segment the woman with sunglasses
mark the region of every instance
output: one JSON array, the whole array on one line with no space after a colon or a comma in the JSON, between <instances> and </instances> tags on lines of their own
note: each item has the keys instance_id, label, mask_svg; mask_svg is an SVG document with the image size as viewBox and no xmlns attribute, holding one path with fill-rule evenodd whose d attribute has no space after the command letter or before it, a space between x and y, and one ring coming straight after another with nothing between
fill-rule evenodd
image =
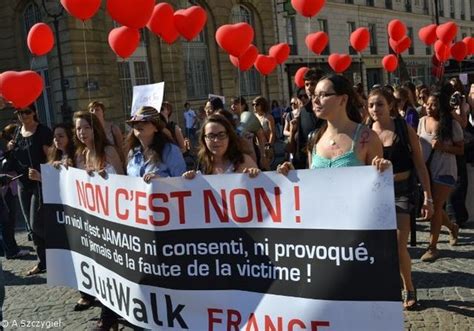
<instances>
[{"instance_id":1,"label":"woman with sunglasses","mask_svg":"<svg viewBox=\"0 0 474 331\"><path fill-rule=\"evenodd\" d=\"M354 91L350 82L342 76L336 75L329 75L322 78L317 85L312 99L313 105L313 110L318 118L325 120L321 128L308 140L308 160L311 169L373 165L381 172L391 167L391 162L383 158L383 152L382 145L376 133L361 124L361 114L354 104ZM293 165L289 162L285 162L277 167L277 171L286 175L288 171L294 169Z\"/></svg>"},{"instance_id":2,"label":"woman with sunglasses","mask_svg":"<svg viewBox=\"0 0 474 331\"><path fill-rule=\"evenodd\" d=\"M201 173L206 175L232 173L248 173L252 177L257 176L260 171L252 158L241 150L241 144L239 144L239 139L231 123L223 116L219 114L213 114L207 118L200 133L199 142L200 144L198 154L198 169ZM196 176L196 171L192 170L184 173L183 178L192 179Z\"/></svg>"},{"instance_id":3,"label":"woman with sunglasses","mask_svg":"<svg viewBox=\"0 0 474 331\"><path fill-rule=\"evenodd\" d=\"M27 272L27 276L35 275L46 271L46 260L44 236L44 226L43 221L39 216L39 211L41 204L41 186L40 182L32 180L29 176L30 169L40 170L40 164L46 163L48 151L53 139L51 130L47 127L39 123L34 105L30 105L29 107L17 110L16 114L21 125L15 134L13 139L7 144L7 149L11 151L13 168L18 174L23 176L19 178L18 185L18 194L22 213L35 245L38 257L38 261L37 265Z\"/></svg>"}]
</instances>

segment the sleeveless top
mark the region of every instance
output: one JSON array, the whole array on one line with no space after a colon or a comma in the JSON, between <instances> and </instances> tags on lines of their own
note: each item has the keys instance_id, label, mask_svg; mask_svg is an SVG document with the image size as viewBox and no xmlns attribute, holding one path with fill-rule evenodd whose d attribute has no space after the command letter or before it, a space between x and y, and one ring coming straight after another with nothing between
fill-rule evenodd
<instances>
[{"instance_id":1,"label":"sleeveless top","mask_svg":"<svg viewBox=\"0 0 474 331\"><path fill-rule=\"evenodd\" d=\"M359 138L360 132L363 125L358 123L353 139L351 149L347 152L337 157L330 159L323 157L319 156L316 152L316 145L314 146L311 157L311 162L310 169L325 168L349 167L352 166L361 166L365 164L359 160L355 152L354 148Z\"/></svg>"},{"instance_id":2,"label":"sleeveless top","mask_svg":"<svg viewBox=\"0 0 474 331\"><path fill-rule=\"evenodd\" d=\"M395 129L395 136L391 146L383 146L383 152L384 158L391 161L393 165L393 173L395 174L404 172L413 169L414 166L411 154L408 138L408 134L407 127L403 128L402 125L408 125L403 119L394 119Z\"/></svg>"}]
</instances>

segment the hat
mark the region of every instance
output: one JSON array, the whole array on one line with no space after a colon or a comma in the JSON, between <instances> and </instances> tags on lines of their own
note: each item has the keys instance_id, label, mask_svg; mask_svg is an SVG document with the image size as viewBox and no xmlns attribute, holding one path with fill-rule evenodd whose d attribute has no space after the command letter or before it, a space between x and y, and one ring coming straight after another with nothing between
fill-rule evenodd
<instances>
[{"instance_id":1,"label":"hat","mask_svg":"<svg viewBox=\"0 0 474 331\"><path fill-rule=\"evenodd\" d=\"M147 106L142 106L128 121L127 119L126 124L133 125L133 123L142 122L153 122L158 123L160 120L160 115L158 111L155 108Z\"/></svg>"}]
</instances>

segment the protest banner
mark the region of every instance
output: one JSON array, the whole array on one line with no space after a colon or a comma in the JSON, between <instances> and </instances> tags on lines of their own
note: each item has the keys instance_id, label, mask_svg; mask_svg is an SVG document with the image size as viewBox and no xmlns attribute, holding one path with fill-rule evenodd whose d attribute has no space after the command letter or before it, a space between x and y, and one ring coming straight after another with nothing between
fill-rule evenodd
<instances>
[{"instance_id":1,"label":"protest banner","mask_svg":"<svg viewBox=\"0 0 474 331\"><path fill-rule=\"evenodd\" d=\"M143 85L133 86L133 91L131 111L132 117L141 107L145 106L154 107L159 113L163 101L164 89L164 81L159 83Z\"/></svg>"},{"instance_id":2,"label":"protest banner","mask_svg":"<svg viewBox=\"0 0 474 331\"><path fill-rule=\"evenodd\" d=\"M104 304L135 325L155 330L389 330L403 329L403 322L398 265L393 180L391 170L380 174L372 167L360 167L293 171L287 177L274 173L263 173L253 179L244 174L232 174L219 176L198 176L192 180L178 178L158 179L147 185L142 178L112 175L106 179L72 168L59 170L42 165L44 206L42 215L47 218L47 255L48 285L68 286L95 296Z\"/></svg>"}]
</instances>

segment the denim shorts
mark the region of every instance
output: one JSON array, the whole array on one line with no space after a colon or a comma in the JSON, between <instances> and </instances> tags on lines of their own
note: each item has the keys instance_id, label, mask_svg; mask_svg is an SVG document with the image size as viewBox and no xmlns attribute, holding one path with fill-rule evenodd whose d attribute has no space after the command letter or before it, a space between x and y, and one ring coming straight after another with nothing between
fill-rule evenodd
<instances>
[{"instance_id":1,"label":"denim shorts","mask_svg":"<svg viewBox=\"0 0 474 331\"><path fill-rule=\"evenodd\" d=\"M447 175L441 175L432 179L432 180L434 183L444 185L449 187L454 188L456 184L456 180L453 176Z\"/></svg>"}]
</instances>

